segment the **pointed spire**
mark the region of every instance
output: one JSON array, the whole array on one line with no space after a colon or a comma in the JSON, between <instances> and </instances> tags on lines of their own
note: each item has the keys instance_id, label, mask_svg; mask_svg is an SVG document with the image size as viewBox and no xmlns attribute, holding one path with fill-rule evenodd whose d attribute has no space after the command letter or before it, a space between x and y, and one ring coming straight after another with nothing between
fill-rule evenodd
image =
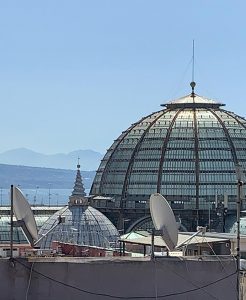
<instances>
[{"instance_id":1,"label":"pointed spire","mask_svg":"<svg viewBox=\"0 0 246 300\"><path fill-rule=\"evenodd\" d=\"M79 205L80 206L86 206L86 208L89 204L89 201L87 197L86 196L85 190L83 184L81 175L80 170L79 158L78 156L77 172L73 190L71 195L69 198L69 206Z\"/></svg>"},{"instance_id":2,"label":"pointed spire","mask_svg":"<svg viewBox=\"0 0 246 300\"><path fill-rule=\"evenodd\" d=\"M80 170L80 166L79 162L80 158L78 156L77 172L75 181L74 186L72 193L72 196L82 196L82 197L86 196L85 190L83 184L81 175Z\"/></svg>"}]
</instances>

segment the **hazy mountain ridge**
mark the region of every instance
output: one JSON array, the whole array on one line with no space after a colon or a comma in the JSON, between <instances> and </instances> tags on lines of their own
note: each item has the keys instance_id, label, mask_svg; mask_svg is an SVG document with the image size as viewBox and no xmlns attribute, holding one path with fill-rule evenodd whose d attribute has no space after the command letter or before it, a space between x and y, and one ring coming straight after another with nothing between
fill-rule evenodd
<instances>
[{"instance_id":1,"label":"hazy mountain ridge","mask_svg":"<svg viewBox=\"0 0 246 300\"><path fill-rule=\"evenodd\" d=\"M15 185L19 185L23 188L36 188L37 185L40 188L73 189L76 173L76 169L72 170L49 168L32 167L26 166L18 166L12 165L0 164L0 188L9 188L11 184ZM83 179L84 186L87 190L90 188L95 175L95 171L80 171Z\"/></svg>"},{"instance_id":2,"label":"hazy mountain ridge","mask_svg":"<svg viewBox=\"0 0 246 300\"><path fill-rule=\"evenodd\" d=\"M7 151L0 153L0 163L4 164L13 165L29 166L34 167L49 168L70 169L75 169L77 164L78 158L79 156L80 160L81 169L89 171L96 170L98 167L103 156L101 153L91 150L76 150L66 154L64 153L50 154L44 154L33 151L29 149L24 148L20 148Z\"/></svg>"}]
</instances>

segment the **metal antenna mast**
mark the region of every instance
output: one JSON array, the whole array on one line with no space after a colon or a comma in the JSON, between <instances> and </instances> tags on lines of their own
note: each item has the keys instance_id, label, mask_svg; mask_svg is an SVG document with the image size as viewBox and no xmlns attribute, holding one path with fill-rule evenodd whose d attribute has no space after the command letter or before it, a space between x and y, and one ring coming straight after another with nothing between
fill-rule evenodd
<instances>
[{"instance_id":1,"label":"metal antenna mast","mask_svg":"<svg viewBox=\"0 0 246 300\"><path fill-rule=\"evenodd\" d=\"M193 41L193 48L192 63L192 82L194 82L194 63L195 53L194 40Z\"/></svg>"},{"instance_id":2,"label":"metal antenna mast","mask_svg":"<svg viewBox=\"0 0 246 300\"><path fill-rule=\"evenodd\" d=\"M14 241L13 236L13 226L14 228L13 216L14 212L13 207L13 185L11 185L11 190L10 194L11 198L10 196L11 201L10 216L10 227L11 225L10 232L10 260L13 260L13 239Z\"/></svg>"}]
</instances>

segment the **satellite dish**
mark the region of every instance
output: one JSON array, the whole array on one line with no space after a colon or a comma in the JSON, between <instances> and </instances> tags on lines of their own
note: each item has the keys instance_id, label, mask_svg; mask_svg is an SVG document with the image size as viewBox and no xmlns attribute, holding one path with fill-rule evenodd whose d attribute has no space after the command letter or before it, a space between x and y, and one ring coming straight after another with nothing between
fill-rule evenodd
<instances>
[{"instance_id":1,"label":"satellite dish","mask_svg":"<svg viewBox=\"0 0 246 300\"><path fill-rule=\"evenodd\" d=\"M169 250L173 250L176 246L178 241L178 230L174 214L169 204L165 198L164 198L161 194L157 193L151 195L150 200L150 210L151 216L155 229L162 232L161 233L162 237Z\"/></svg>"},{"instance_id":2,"label":"satellite dish","mask_svg":"<svg viewBox=\"0 0 246 300\"><path fill-rule=\"evenodd\" d=\"M13 208L14 214L17 220L16 225L21 227L27 239L31 245L34 245L34 242L38 239L38 235L36 221L35 221L33 213L29 204L22 192L18 187L14 187L13 190Z\"/></svg>"}]
</instances>

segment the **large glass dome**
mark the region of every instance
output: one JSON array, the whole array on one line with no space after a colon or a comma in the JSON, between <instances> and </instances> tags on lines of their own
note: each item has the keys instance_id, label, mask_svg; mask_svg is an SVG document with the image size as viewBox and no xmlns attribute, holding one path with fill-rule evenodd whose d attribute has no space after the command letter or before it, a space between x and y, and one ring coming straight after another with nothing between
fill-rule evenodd
<instances>
[{"instance_id":1,"label":"large glass dome","mask_svg":"<svg viewBox=\"0 0 246 300\"><path fill-rule=\"evenodd\" d=\"M217 206L218 202L228 202L228 213L236 209L237 185L236 165L240 164L244 173L246 169L246 120L232 112L222 109L224 105L192 93L192 94L170 102L164 105L164 109L144 117L139 121L133 124L116 139L107 152L98 169L91 190L91 195L105 196L99 199L95 196L94 205L104 212L116 223L118 216L122 217L121 224L127 218L133 221L149 213L149 204L148 200L151 193L158 192L165 196L173 209L188 225L192 223L191 229L198 225L206 224L209 215Z\"/></svg>"}]
</instances>

